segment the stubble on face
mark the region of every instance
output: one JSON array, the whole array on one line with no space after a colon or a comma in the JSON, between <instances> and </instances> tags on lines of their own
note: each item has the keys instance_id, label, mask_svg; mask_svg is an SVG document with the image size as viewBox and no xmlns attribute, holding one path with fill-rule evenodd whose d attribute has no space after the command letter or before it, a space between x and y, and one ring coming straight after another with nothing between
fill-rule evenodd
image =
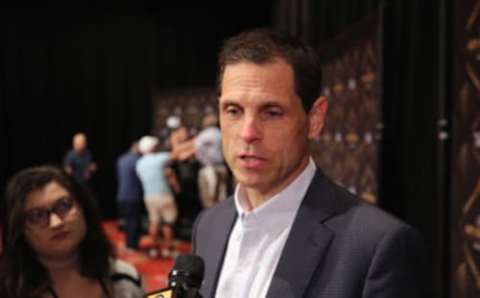
<instances>
[{"instance_id":1,"label":"stubble on face","mask_svg":"<svg viewBox=\"0 0 480 298\"><path fill-rule=\"evenodd\" d=\"M283 61L277 60L273 62L260 65L249 63L240 63L227 66L223 76L221 97L219 101L223 145L225 157L235 177L252 195L256 195L260 203L279 192L295 179L303 170L308 163L308 117L298 97L295 93L293 74L291 67Z\"/></svg>"}]
</instances>

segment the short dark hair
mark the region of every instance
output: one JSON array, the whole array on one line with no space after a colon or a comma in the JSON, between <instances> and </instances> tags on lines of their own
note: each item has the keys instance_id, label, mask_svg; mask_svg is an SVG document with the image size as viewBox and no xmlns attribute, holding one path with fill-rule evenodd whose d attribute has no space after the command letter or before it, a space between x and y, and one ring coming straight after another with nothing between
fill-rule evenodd
<instances>
[{"instance_id":1,"label":"short dark hair","mask_svg":"<svg viewBox=\"0 0 480 298\"><path fill-rule=\"evenodd\" d=\"M223 45L218 60L217 87L218 94L221 95L221 89L223 77L226 66L242 62L249 62L257 64L272 63L275 59L282 59L293 68L294 76L295 91L300 98L305 111L309 111L316 99L320 96L321 86L321 69L318 55L314 49L299 39L281 33L267 28L258 28L243 32L226 40Z\"/></svg>"},{"instance_id":2,"label":"short dark hair","mask_svg":"<svg viewBox=\"0 0 480 298\"><path fill-rule=\"evenodd\" d=\"M37 190L41 189L51 182L55 181L68 191L80 206L82 210L86 225L86 234L79 246L80 269L82 275L99 281L109 277L110 270L110 260L114 255L114 249L105 234L102 227L98 208L89 191L77 182L61 168L56 166L39 166L25 169L14 175L8 183L5 196L2 202L2 213L5 217L3 221L2 231L4 247L0 255L0 297L38 297L52 285L46 268L38 262L33 251L25 238L24 208L28 195Z\"/></svg>"}]
</instances>

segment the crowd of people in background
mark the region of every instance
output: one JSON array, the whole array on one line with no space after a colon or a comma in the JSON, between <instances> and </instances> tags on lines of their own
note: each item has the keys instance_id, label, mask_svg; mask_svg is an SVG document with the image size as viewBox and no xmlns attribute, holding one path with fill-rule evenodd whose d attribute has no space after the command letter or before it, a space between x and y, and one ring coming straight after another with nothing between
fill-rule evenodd
<instances>
[{"instance_id":1,"label":"crowd of people in background","mask_svg":"<svg viewBox=\"0 0 480 298\"><path fill-rule=\"evenodd\" d=\"M229 173L223 158L220 130L218 126L218 117L214 114L208 114L204 117L202 130L195 136L190 136L188 129L180 123L172 128L167 140L161 140L159 137L148 135L133 143L129 151L121 155L117 161L117 174L118 188L117 193L118 211L126 236L126 250L139 250L139 239L143 232L143 214L147 213L148 223L148 235L150 240L148 255L153 258L162 257L171 257L175 255L175 248L176 230L186 232L189 240L192 226L197 215L202 209L211 207L217 202L224 200L227 196L230 184Z\"/></svg>"}]
</instances>

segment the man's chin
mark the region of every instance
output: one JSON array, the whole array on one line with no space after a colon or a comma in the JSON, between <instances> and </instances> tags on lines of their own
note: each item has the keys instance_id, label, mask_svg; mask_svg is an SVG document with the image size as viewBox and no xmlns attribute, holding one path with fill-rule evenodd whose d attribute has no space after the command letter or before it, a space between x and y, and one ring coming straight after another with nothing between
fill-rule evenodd
<instances>
[{"instance_id":1,"label":"man's chin","mask_svg":"<svg viewBox=\"0 0 480 298\"><path fill-rule=\"evenodd\" d=\"M256 190L259 191L263 190L268 185L266 181L265 176L257 175L254 176L250 175L247 177L244 176L237 180L243 187Z\"/></svg>"}]
</instances>

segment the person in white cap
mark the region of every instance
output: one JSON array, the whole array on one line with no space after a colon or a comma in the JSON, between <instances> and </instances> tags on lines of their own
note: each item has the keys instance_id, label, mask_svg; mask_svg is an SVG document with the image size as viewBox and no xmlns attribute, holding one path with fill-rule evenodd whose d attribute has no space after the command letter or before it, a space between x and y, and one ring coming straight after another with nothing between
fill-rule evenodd
<instances>
[{"instance_id":1,"label":"person in white cap","mask_svg":"<svg viewBox=\"0 0 480 298\"><path fill-rule=\"evenodd\" d=\"M139 147L140 151L143 155L138 161L136 165L136 170L142 184L144 195L144 200L149 216L149 235L152 240L152 246L150 250L150 257L158 257L159 241L159 233L161 232L164 239L164 248L161 252L163 257L167 257L171 255L173 246L174 234L172 225L175 223L177 216L177 209L173 195L169 185L166 171L171 159L171 152L159 151L159 141L156 137L150 136L143 136L139 142Z\"/></svg>"}]
</instances>

